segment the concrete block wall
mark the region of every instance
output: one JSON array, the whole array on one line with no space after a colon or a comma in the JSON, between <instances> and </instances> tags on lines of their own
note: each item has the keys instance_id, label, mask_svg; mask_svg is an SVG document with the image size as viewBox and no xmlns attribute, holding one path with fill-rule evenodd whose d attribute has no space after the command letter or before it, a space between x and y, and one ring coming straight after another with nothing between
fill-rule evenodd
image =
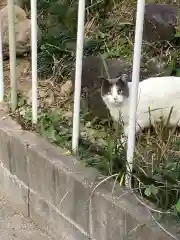
<instances>
[{"instance_id":1,"label":"concrete block wall","mask_svg":"<svg viewBox=\"0 0 180 240\"><path fill-rule=\"evenodd\" d=\"M127 239L152 240L173 239L157 226L153 221L146 208L139 203L134 196L125 189L121 189L116 185L112 194L112 183L107 181L97 187L97 185L102 179L98 173L93 169L85 168L81 162L70 156L66 156L62 149L51 144L45 139L32 132L23 131L20 126L1 110L0 116L0 194L4 195L17 206L24 215L30 218L40 226L52 235L52 239L77 240L123 240ZM178 227L174 226L172 229L169 225L169 231L177 235L177 239L180 239L178 235Z\"/></svg>"}]
</instances>

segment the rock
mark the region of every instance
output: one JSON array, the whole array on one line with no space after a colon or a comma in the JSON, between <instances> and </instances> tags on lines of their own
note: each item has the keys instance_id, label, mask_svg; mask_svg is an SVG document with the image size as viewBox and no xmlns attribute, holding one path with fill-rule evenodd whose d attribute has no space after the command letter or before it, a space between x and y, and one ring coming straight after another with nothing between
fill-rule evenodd
<instances>
[{"instance_id":1,"label":"rock","mask_svg":"<svg viewBox=\"0 0 180 240\"><path fill-rule=\"evenodd\" d=\"M168 40L166 41L172 40L176 32L177 22L178 11L177 8L170 5L164 4L148 4L145 6L144 25L143 39L149 42L153 42L161 40Z\"/></svg>"},{"instance_id":2,"label":"rock","mask_svg":"<svg viewBox=\"0 0 180 240\"><path fill-rule=\"evenodd\" d=\"M55 101L54 94L52 90L50 89L48 89L46 95L44 99L44 104L42 104L46 107L49 106L49 107L53 105Z\"/></svg>"},{"instance_id":3,"label":"rock","mask_svg":"<svg viewBox=\"0 0 180 240\"><path fill-rule=\"evenodd\" d=\"M16 51L17 55L21 56L30 51L31 47L31 21L28 19L27 18L25 11L19 7L15 5L14 7L15 15L15 21L16 47ZM2 26L3 44L3 57L5 58L9 56L9 42L8 23L8 8L6 5L0 12L0 18L2 22ZM40 37L40 35L37 36Z\"/></svg>"},{"instance_id":4,"label":"rock","mask_svg":"<svg viewBox=\"0 0 180 240\"><path fill-rule=\"evenodd\" d=\"M54 94L52 90L50 89L44 89L38 88L37 94L38 96L38 107L42 107L41 108L49 106L47 107L49 107L53 105L55 101ZM27 103L28 105L32 105L32 89L31 89L25 94L27 99Z\"/></svg>"},{"instance_id":5,"label":"rock","mask_svg":"<svg viewBox=\"0 0 180 240\"><path fill-rule=\"evenodd\" d=\"M72 111L68 111L64 113L63 112L63 117L70 121L72 120L73 116L73 115Z\"/></svg>"},{"instance_id":6,"label":"rock","mask_svg":"<svg viewBox=\"0 0 180 240\"><path fill-rule=\"evenodd\" d=\"M70 95L72 88L72 82L69 80L67 81L63 84L61 86L60 96L62 97L66 97Z\"/></svg>"},{"instance_id":7,"label":"rock","mask_svg":"<svg viewBox=\"0 0 180 240\"><path fill-rule=\"evenodd\" d=\"M45 90L41 89L40 91L39 89L39 97L41 98L45 98L46 96L47 95Z\"/></svg>"},{"instance_id":8,"label":"rock","mask_svg":"<svg viewBox=\"0 0 180 240\"><path fill-rule=\"evenodd\" d=\"M27 4L31 1L27 0L14 0L14 4L24 9L25 9L26 4Z\"/></svg>"},{"instance_id":9,"label":"rock","mask_svg":"<svg viewBox=\"0 0 180 240\"><path fill-rule=\"evenodd\" d=\"M0 0L0 10L6 6L7 4L7 0Z\"/></svg>"},{"instance_id":10,"label":"rock","mask_svg":"<svg viewBox=\"0 0 180 240\"><path fill-rule=\"evenodd\" d=\"M17 24L15 29L16 35L16 54L19 55L23 55L25 53L29 52L31 49L31 21L29 19L25 19L27 20L22 21Z\"/></svg>"},{"instance_id":11,"label":"rock","mask_svg":"<svg viewBox=\"0 0 180 240\"><path fill-rule=\"evenodd\" d=\"M32 105L32 89L28 89L30 90L27 92L25 96L27 99L27 103L28 105ZM38 107L40 106L39 95L39 90L38 93L38 99L37 103Z\"/></svg>"},{"instance_id":12,"label":"rock","mask_svg":"<svg viewBox=\"0 0 180 240\"><path fill-rule=\"evenodd\" d=\"M17 23L26 19L27 15L26 17L26 13L23 9L16 5L14 5L15 19L15 23ZM8 21L8 6L6 6L2 9L1 9L0 13L0 17L2 20L2 25L4 26L5 23L3 23Z\"/></svg>"},{"instance_id":13,"label":"rock","mask_svg":"<svg viewBox=\"0 0 180 240\"><path fill-rule=\"evenodd\" d=\"M14 0L14 4L24 9L26 5L27 4L31 1L28 0ZM0 0L0 10L6 6L7 6L7 0Z\"/></svg>"}]
</instances>

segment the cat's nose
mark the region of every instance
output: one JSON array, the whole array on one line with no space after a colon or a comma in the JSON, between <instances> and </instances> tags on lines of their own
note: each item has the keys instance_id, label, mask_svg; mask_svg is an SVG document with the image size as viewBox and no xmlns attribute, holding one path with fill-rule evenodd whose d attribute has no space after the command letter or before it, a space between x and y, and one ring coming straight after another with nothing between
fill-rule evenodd
<instances>
[{"instance_id":1,"label":"cat's nose","mask_svg":"<svg viewBox=\"0 0 180 240\"><path fill-rule=\"evenodd\" d=\"M117 101L117 97L114 97L114 101Z\"/></svg>"}]
</instances>

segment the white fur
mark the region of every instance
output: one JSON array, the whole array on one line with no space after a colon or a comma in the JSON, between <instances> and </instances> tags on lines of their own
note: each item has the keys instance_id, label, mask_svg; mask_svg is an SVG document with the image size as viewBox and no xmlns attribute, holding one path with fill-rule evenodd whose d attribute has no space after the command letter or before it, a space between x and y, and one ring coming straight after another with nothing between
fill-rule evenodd
<instances>
[{"instance_id":1,"label":"white fur","mask_svg":"<svg viewBox=\"0 0 180 240\"><path fill-rule=\"evenodd\" d=\"M152 125L162 117L166 120L169 116L172 107L173 107L169 123L172 127L177 125L180 126L180 77L167 76L169 77L157 77L149 78L139 83L138 100L137 113L136 132L149 126L150 123L149 118ZM124 123L124 133L127 137L128 132L129 112L129 98L126 98L121 95L119 95L116 101L113 101L113 96L106 95L102 96L103 100L108 108L112 117L115 121L119 121L120 114ZM131 83L129 83L129 89L131 92Z\"/></svg>"},{"instance_id":2,"label":"white fur","mask_svg":"<svg viewBox=\"0 0 180 240\"><path fill-rule=\"evenodd\" d=\"M116 106L123 102L124 100L124 99L123 95L119 94L118 95L118 90L116 84L113 84L111 88L109 93L105 96L106 100L105 101L109 103L111 105Z\"/></svg>"}]
</instances>

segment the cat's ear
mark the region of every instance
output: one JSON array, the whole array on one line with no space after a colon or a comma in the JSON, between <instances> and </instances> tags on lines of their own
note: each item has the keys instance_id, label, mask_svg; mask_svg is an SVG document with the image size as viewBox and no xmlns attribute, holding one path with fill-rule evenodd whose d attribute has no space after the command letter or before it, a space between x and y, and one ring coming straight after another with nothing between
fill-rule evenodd
<instances>
[{"instance_id":1,"label":"cat's ear","mask_svg":"<svg viewBox=\"0 0 180 240\"><path fill-rule=\"evenodd\" d=\"M120 80L127 84L128 82L128 75L127 74L123 74L120 76Z\"/></svg>"}]
</instances>

